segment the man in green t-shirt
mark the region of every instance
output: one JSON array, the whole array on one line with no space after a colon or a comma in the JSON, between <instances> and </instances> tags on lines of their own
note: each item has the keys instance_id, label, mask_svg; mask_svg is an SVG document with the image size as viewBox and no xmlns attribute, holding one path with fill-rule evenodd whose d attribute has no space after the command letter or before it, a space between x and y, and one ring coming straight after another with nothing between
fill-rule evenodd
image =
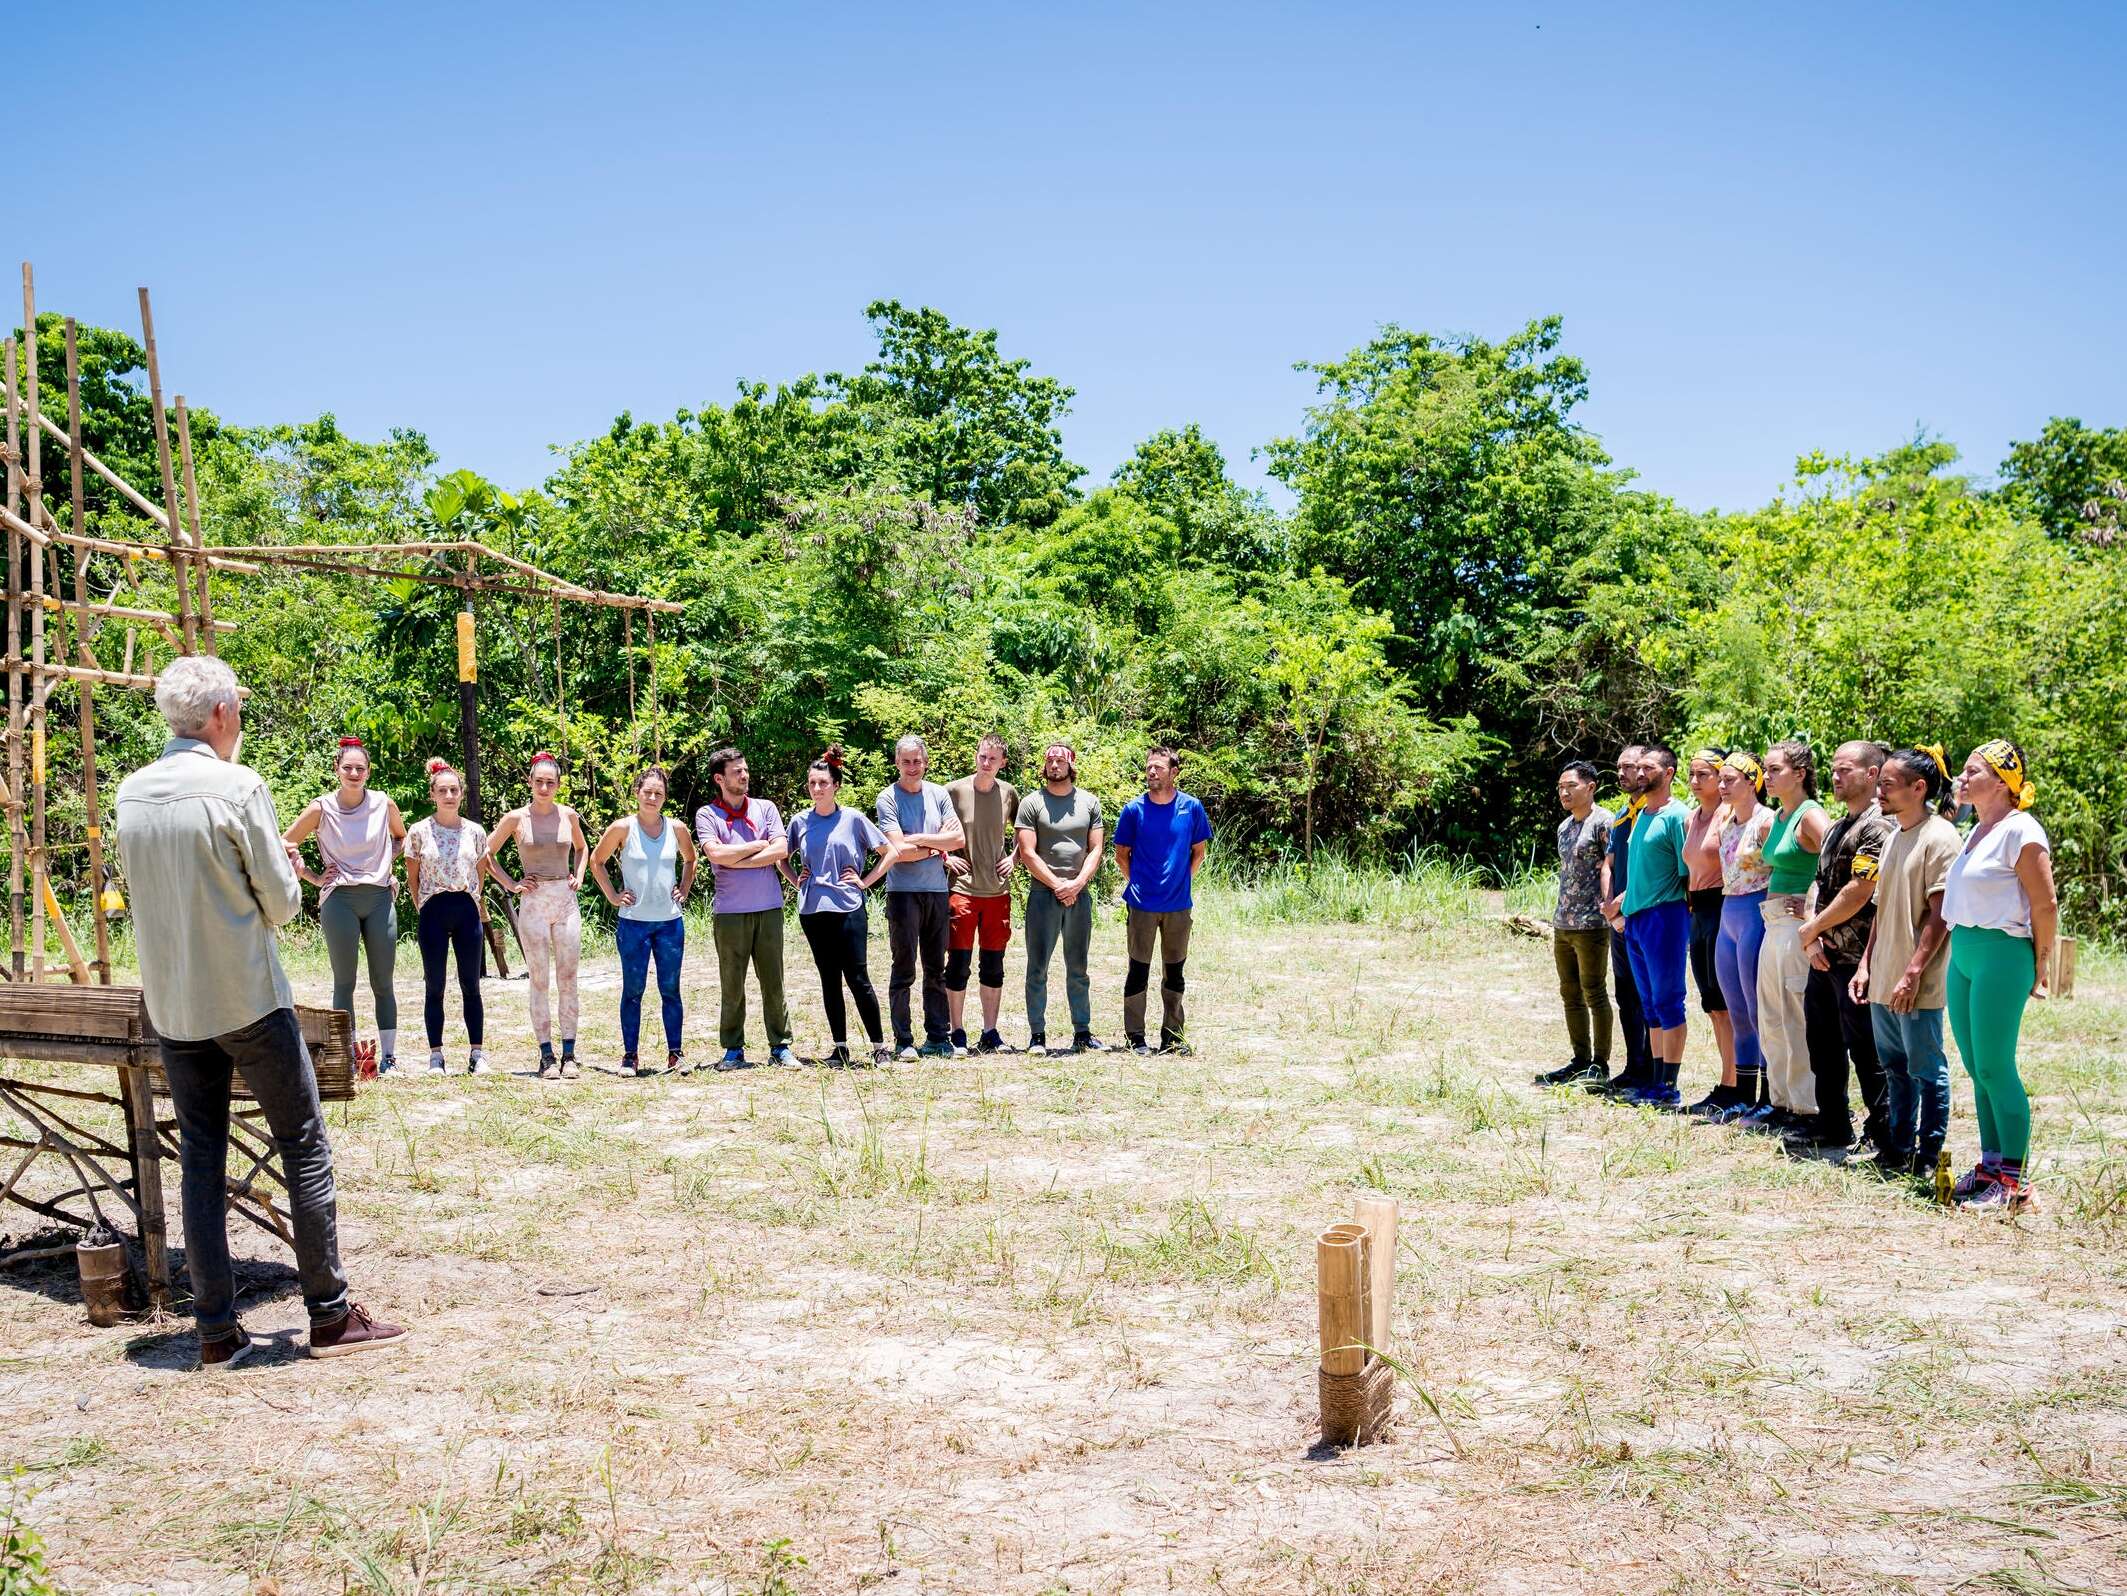
<instances>
[{"instance_id":1,"label":"man in green t-shirt","mask_svg":"<svg viewBox=\"0 0 2127 1596\"><path fill-rule=\"evenodd\" d=\"M1672 796L1679 758L1666 744L1643 744L1642 761L1652 779L1644 790L1642 807L1630 833L1626 891L1611 901L1613 910L1623 915L1628 956L1646 1017L1654 1078L1650 1085L1630 1093L1627 1100L1655 1107L1676 1107L1682 1102L1678 1082L1686 1038L1686 983L1690 929L1686 851L1689 815Z\"/></svg>"},{"instance_id":2,"label":"man in green t-shirt","mask_svg":"<svg viewBox=\"0 0 2127 1596\"><path fill-rule=\"evenodd\" d=\"M1022 798L1015 819L1018 856L1032 878L1026 909L1026 1009L1030 1032L1029 1051L1101 1051L1104 1046L1091 1031L1089 960L1093 902L1089 886L1102 860L1104 834L1099 798L1075 786L1075 750L1059 742L1043 751L1043 788ZM1059 940L1063 943L1067 998L1075 1036L1070 1049L1047 1049L1045 1026L1049 964Z\"/></svg>"}]
</instances>

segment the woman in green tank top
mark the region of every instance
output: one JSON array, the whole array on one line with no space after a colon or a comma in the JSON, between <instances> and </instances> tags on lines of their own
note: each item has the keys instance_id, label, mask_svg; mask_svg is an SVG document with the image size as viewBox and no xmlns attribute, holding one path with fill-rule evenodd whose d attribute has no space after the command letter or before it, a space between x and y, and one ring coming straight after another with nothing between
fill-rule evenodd
<instances>
[{"instance_id":1,"label":"woman in green tank top","mask_svg":"<svg viewBox=\"0 0 2127 1596\"><path fill-rule=\"evenodd\" d=\"M1804 997L1808 984L1809 958L1801 946L1800 929L1829 819L1816 798L1814 757L1806 744L1792 740L1773 745L1764 762L1766 792L1778 809L1763 852L1771 875L1761 911L1766 929L1758 970L1759 1031L1771 1109L1756 1120L1757 1127L1778 1133L1813 1137L1818 1105L1808 1049Z\"/></svg>"}]
</instances>

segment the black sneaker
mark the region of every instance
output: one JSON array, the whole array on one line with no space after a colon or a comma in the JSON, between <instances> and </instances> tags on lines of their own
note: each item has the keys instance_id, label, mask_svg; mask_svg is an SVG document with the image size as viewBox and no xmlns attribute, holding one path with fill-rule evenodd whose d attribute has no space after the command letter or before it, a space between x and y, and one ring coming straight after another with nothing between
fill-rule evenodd
<instances>
[{"instance_id":1,"label":"black sneaker","mask_svg":"<svg viewBox=\"0 0 2127 1596\"><path fill-rule=\"evenodd\" d=\"M1142 1034L1126 1033L1125 1045L1128 1051L1139 1056L1153 1056L1157 1050L1150 1045Z\"/></svg>"},{"instance_id":2,"label":"black sneaker","mask_svg":"<svg viewBox=\"0 0 2127 1596\"><path fill-rule=\"evenodd\" d=\"M1011 1053L1015 1051L997 1030L986 1030L981 1033L974 1050L982 1055Z\"/></svg>"},{"instance_id":3,"label":"black sneaker","mask_svg":"<svg viewBox=\"0 0 2127 1596\"><path fill-rule=\"evenodd\" d=\"M226 1371L253 1355L257 1346L239 1324L227 1334L212 1338L201 1338L199 1346L199 1370L206 1372Z\"/></svg>"},{"instance_id":4,"label":"black sneaker","mask_svg":"<svg viewBox=\"0 0 2127 1596\"><path fill-rule=\"evenodd\" d=\"M1546 1086L1562 1086L1607 1079L1607 1071L1587 1060L1574 1060L1552 1071L1538 1073L1533 1078L1535 1084Z\"/></svg>"},{"instance_id":5,"label":"black sneaker","mask_svg":"<svg viewBox=\"0 0 2127 1596\"><path fill-rule=\"evenodd\" d=\"M1026 1050L1029 1054L1045 1054L1047 1050L1046 1036L1045 1032L1035 1031L1030 1034Z\"/></svg>"},{"instance_id":6,"label":"black sneaker","mask_svg":"<svg viewBox=\"0 0 2127 1596\"><path fill-rule=\"evenodd\" d=\"M965 1029L956 1029L951 1032L949 1040L950 1056L956 1059L963 1059L969 1056L971 1051Z\"/></svg>"},{"instance_id":7,"label":"black sneaker","mask_svg":"<svg viewBox=\"0 0 2127 1596\"><path fill-rule=\"evenodd\" d=\"M1707 1096L1685 1108L1684 1112L1692 1117L1710 1121L1729 1105L1732 1100L1732 1088L1716 1085Z\"/></svg>"},{"instance_id":8,"label":"black sneaker","mask_svg":"<svg viewBox=\"0 0 2127 1596\"><path fill-rule=\"evenodd\" d=\"M853 1068L852 1054L847 1046L838 1044L832 1047L823 1061L829 1068Z\"/></svg>"},{"instance_id":9,"label":"black sneaker","mask_svg":"<svg viewBox=\"0 0 2127 1596\"><path fill-rule=\"evenodd\" d=\"M1079 1031L1074 1033L1073 1044L1073 1052L1102 1052L1107 1050L1107 1045L1089 1031Z\"/></svg>"},{"instance_id":10,"label":"black sneaker","mask_svg":"<svg viewBox=\"0 0 2127 1596\"><path fill-rule=\"evenodd\" d=\"M619 1073L624 1077L636 1077L643 1073L638 1067L638 1056L633 1053L625 1053L622 1058L619 1067Z\"/></svg>"},{"instance_id":11,"label":"black sneaker","mask_svg":"<svg viewBox=\"0 0 2127 1596\"><path fill-rule=\"evenodd\" d=\"M1194 1057L1194 1050L1181 1036L1163 1031L1160 1038L1159 1052L1166 1055L1181 1057Z\"/></svg>"},{"instance_id":12,"label":"black sneaker","mask_svg":"<svg viewBox=\"0 0 2127 1596\"><path fill-rule=\"evenodd\" d=\"M965 1055L956 1053L953 1044L947 1041L927 1041L915 1050L918 1058L949 1058Z\"/></svg>"},{"instance_id":13,"label":"black sneaker","mask_svg":"<svg viewBox=\"0 0 2127 1596\"><path fill-rule=\"evenodd\" d=\"M1595 1095L1613 1098L1621 1098L1650 1084L1650 1078L1645 1075L1635 1075L1629 1068L1625 1071L1600 1079L1590 1076L1583 1083L1586 1090Z\"/></svg>"}]
</instances>

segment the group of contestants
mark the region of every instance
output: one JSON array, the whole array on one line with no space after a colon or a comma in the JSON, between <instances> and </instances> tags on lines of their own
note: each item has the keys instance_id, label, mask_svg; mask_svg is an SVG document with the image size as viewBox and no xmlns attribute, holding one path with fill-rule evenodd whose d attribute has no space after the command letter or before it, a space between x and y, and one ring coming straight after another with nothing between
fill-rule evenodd
<instances>
[{"instance_id":1,"label":"group of contestants","mask_svg":"<svg viewBox=\"0 0 2127 1596\"><path fill-rule=\"evenodd\" d=\"M755 976L773 1064L796 1065L781 965L785 883L796 892L800 923L820 976L834 1064L1010 1050L997 1028L1013 871L1026 868L1030 1050L1094 1050L1087 965L1093 899L1088 887L1105 854L1100 801L1076 787L1076 753L1062 743L1045 750L1042 786L1022 797L996 774L1007 758L1001 738L984 738L974 775L945 789L924 779L929 754L914 736L895 747L900 780L880 792L875 818L841 805L842 751L834 746L807 771L808 806L785 827L775 806L751 795L746 760L733 748L709 758L715 793L690 829L667 818L668 773L648 767L634 781L635 809L590 840L579 812L559 800L560 761L542 750L527 768L530 799L489 829L463 813L464 779L445 759L428 761L430 814L409 826L392 797L372 789L367 748L346 736L336 752L337 787L309 803L282 836L294 872L317 888L336 1008L350 1011L366 963L382 1072L396 1069L399 1022L394 988L399 861L416 912L430 1071L444 1072L445 999L454 965L474 1074L487 1070L481 976L487 878L513 896L542 1078L577 1075L582 890L587 874L616 911L624 1075L657 1073L640 1059L642 1004L654 965L669 1071L683 1068L685 907L705 862L714 874L714 932L721 984L718 1069L745 1068L745 975ZM1178 789L1179 756L1162 747L1147 757L1147 792L1124 807L1111 850L1124 876L1130 964L1124 995L1126 1040L1136 1052L1185 1051L1182 998L1193 880L1212 832L1201 803ZM885 878L893 958L891 1046L868 970L868 892ZM1061 945L1074 1036L1070 1048L1049 1048L1044 1027L1049 963ZM966 989L979 944L982 1033L972 1045L963 1026ZM1154 947L1163 955L1159 1045L1144 1035ZM921 966L923 1041L917 1045L911 1001ZM848 1034L851 1003L870 1050L852 1051ZM513 845L516 874L502 863Z\"/></svg>"},{"instance_id":2,"label":"group of contestants","mask_svg":"<svg viewBox=\"0 0 2127 1596\"><path fill-rule=\"evenodd\" d=\"M2058 919L2048 836L2030 810L2036 791L2021 749L2000 739L1973 750L1955 778L1940 747L1894 750L1867 740L1841 744L1828 771L1838 819L1819 801L1816 756L1803 741L1780 742L1763 753L1713 748L1693 752L1683 772L1693 803L1677 798L1678 756L1663 744L1629 745L1617 758L1621 811L1598 808L1595 767L1575 761L1560 774L1560 878L1553 936L1572 1057L1538 1078L1782 1137L1798 1149L1854 1150L1885 1173L1932 1175L1948 1138L1950 1097L1944 1018L1974 1084L1980 1158L1952 1189L1961 1204L2024 1208L2031 1111L2016 1059L2025 1003L2046 996ZM1686 1033L1687 981L1695 985L1722 1058L1719 1084L1687 1108L1678 1085ZM1866 1113L1856 1143L1848 1080L1857 1080ZM1621 1031L1627 1065L1613 1076L1609 1056ZM1963 810L1974 820L1968 834L1951 822ZM1615 973L1616 1027L1605 982Z\"/></svg>"}]
</instances>

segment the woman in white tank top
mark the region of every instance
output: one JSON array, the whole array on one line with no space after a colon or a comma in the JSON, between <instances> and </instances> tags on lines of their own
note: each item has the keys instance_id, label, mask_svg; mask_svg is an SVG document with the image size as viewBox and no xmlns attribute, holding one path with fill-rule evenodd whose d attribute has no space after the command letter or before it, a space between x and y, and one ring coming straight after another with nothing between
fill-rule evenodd
<instances>
[{"instance_id":1,"label":"woman in white tank top","mask_svg":"<svg viewBox=\"0 0 2127 1596\"><path fill-rule=\"evenodd\" d=\"M591 855L590 869L600 891L617 910L616 940L623 976L620 1012L624 1049L622 1075L650 1074L638 1060L642 1001L650 962L655 961L668 1054L665 1070L679 1070L683 1056L683 1007L679 988L685 938L682 908L693 887L699 858L690 831L663 814L669 782L665 771L653 765L639 774L635 787L637 812L606 827ZM618 855L622 881L617 889L607 873L607 863Z\"/></svg>"},{"instance_id":2,"label":"woman in white tank top","mask_svg":"<svg viewBox=\"0 0 2127 1596\"><path fill-rule=\"evenodd\" d=\"M578 812L556 800L561 774L556 756L542 750L534 755L529 771L532 802L505 815L491 836L486 869L506 890L520 897L517 928L529 970L531 1019L540 1054L541 1078L577 1076L578 973L582 930L578 901L589 851ZM498 863L503 843L515 839L522 876L514 880ZM562 1041L560 1059L555 1058L553 1033L557 1019ZM550 976L555 989L555 1016L549 1014L548 991Z\"/></svg>"},{"instance_id":3,"label":"woman in white tank top","mask_svg":"<svg viewBox=\"0 0 2127 1596\"><path fill-rule=\"evenodd\" d=\"M408 830L392 797L369 789L370 760L358 737L341 737L336 763L339 788L312 801L283 835L291 862L300 877L319 887L319 915L333 974L333 1007L353 1013L353 992L361 954L366 952L376 1023L380 1074L396 1068L397 1009L393 983L397 934L395 869ZM315 833L324 870L313 873L304 862L301 845Z\"/></svg>"}]
</instances>

